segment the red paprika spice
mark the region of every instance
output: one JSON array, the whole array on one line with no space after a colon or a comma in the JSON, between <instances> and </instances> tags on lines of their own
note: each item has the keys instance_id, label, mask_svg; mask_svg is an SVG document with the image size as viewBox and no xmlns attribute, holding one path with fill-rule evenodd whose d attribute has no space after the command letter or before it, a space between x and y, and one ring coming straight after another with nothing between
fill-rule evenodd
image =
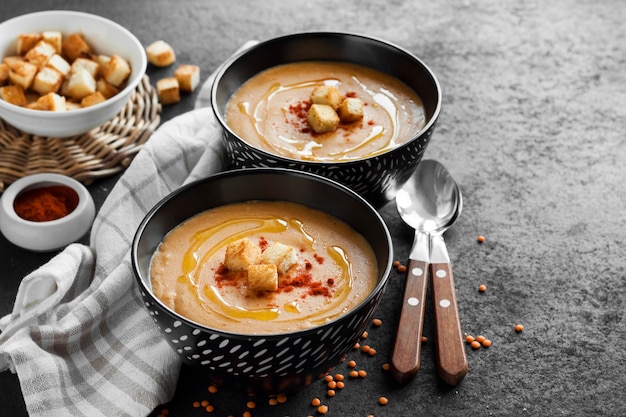
<instances>
[{"instance_id":1,"label":"red paprika spice","mask_svg":"<svg viewBox=\"0 0 626 417\"><path fill-rule=\"evenodd\" d=\"M16 198L13 205L15 211L18 216L26 220L37 222L43 222L55 220L67 216L78 206L79 198L75 190L70 187L63 185L52 185L38 188L29 189L19 194Z\"/></svg>"}]
</instances>

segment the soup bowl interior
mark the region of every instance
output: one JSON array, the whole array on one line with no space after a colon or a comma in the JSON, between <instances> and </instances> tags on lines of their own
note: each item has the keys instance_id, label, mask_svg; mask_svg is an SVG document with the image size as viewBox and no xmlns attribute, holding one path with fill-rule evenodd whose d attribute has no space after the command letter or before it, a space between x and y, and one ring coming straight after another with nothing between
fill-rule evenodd
<instances>
[{"instance_id":1,"label":"soup bowl interior","mask_svg":"<svg viewBox=\"0 0 626 417\"><path fill-rule=\"evenodd\" d=\"M231 163L238 168L266 166L291 168L314 173L330 178L347 186L366 198L370 203L379 208L394 198L397 191L409 178L424 154L439 115L441 106L441 93L439 84L434 74L426 64L413 54L389 42L357 34L334 32L306 32L293 34L264 41L232 57L218 70L211 92L212 106L216 116L224 131L224 139ZM332 61L352 63L374 69L397 78L416 92L423 102L427 123L408 140L399 146L382 154L346 162L327 162L305 161L272 154L249 144L246 139L238 136L228 125L225 114L228 101L241 85L260 72L275 66L299 61Z\"/></svg>"},{"instance_id":2,"label":"soup bowl interior","mask_svg":"<svg viewBox=\"0 0 626 417\"><path fill-rule=\"evenodd\" d=\"M165 198L149 212L139 226L132 247L132 263L141 296L148 310L169 343L186 363L200 368L215 384L225 384L247 392L263 394L285 393L305 386L317 380L327 373L343 359L358 340L368 324L383 294L392 264L392 245L388 229L376 210L362 198L342 185L319 176L292 170L267 168L226 171L184 186ZM223 205L252 200L287 201L302 204L329 214L347 223L368 241L376 257L378 276L374 290L358 305L338 318L313 328L285 333L267 334L245 334L213 329L183 317L164 305L152 292L150 278L150 262L155 251L168 232L187 219L203 211Z\"/></svg>"}]
</instances>

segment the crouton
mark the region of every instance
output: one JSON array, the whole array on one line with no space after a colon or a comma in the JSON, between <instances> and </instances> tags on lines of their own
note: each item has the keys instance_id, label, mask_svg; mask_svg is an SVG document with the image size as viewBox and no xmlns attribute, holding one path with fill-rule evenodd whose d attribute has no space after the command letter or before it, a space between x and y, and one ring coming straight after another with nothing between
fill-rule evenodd
<instances>
[{"instance_id":1,"label":"crouton","mask_svg":"<svg viewBox=\"0 0 626 417\"><path fill-rule=\"evenodd\" d=\"M200 70L199 66L193 65L183 64L178 67L173 76L178 80L179 86L182 91L188 92L192 92L196 88L200 81Z\"/></svg>"},{"instance_id":2,"label":"crouton","mask_svg":"<svg viewBox=\"0 0 626 417\"><path fill-rule=\"evenodd\" d=\"M247 271L249 266L257 263L261 255L261 250L258 245L256 245L248 238L245 238L229 243L226 248L224 264L229 270L238 271Z\"/></svg>"},{"instance_id":3,"label":"crouton","mask_svg":"<svg viewBox=\"0 0 626 417\"><path fill-rule=\"evenodd\" d=\"M324 86L319 86L314 89L310 96L312 104L323 104L331 106L334 110L338 109L343 100L343 96L336 87L327 85L322 85Z\"/></svg>"},{"instance_id":4,"label":"crouton","mask_svg":"<svg viewBox=\"0 0 626 417\"><path fill-rule=\"evenodd\" d=\"M64 97L55 93L49 93L40 97L35 104L37 109L41 110L54 111L66 111L66 101Z\"/></svg>"},{"instance_id":5,"label":"crouton","mask_svg":"<svg viewBox=\"0 0 626 417\"><path fill-rule=\"evenodd\" d=\"M61 56L59 54L55 54L46 62L46 67L49 67L57 71L64 76L68 76L70 72L71 68L70 64Z\"/></svg>"},{"instance_id":6,"label":"crouton","mask_svg":"<svg viewBox=\"0 0 626 417\"><path fill-rule=\"evenodd\" d=\"M178 82L175 77L168 77L159 80L156 82L157 92L160 102L165 105L170 104L176 103L180 101L180 90Z\"/></svg>"},{"instance_id":7,"label":"crouton","mask_svg":"<svg viewBox=\"0 0 626 417\"><path fill-rule=\"evenodd\" d=\"M0 86L4 85L9 79L9 68L7 64L5 63L0 63Z\"/></svg>"},{"instance_id":8,"label":"crouton","mask_svg":"<svg viewBox=\"0 0 626 417\"><path fill-rule=\"evenodd\" d=\"M97 91L103 95L107 99L112 97L119 93L120 89L108 83L102 78L101 78L96 81L96 91Z\"/></svg>"},{"instance_id":9,"label":"crouton","mask_svg":"<svg viewBox=\"0 0 626 417\"><path fill-rule=\"evenodd\" d=\"M81 100L86 96L95 92L96 90L96 83L95 79L91 76L87 70L80 68L75 72L73 72L69 78L69 81L67 87L70 97L75 100Z\"/></svg>"},{"instance_id":10,"label":"crouton","mask_svg":"<svg viewBox=\"0 0 626 417\"><path fill-rule=\"evenodd\" d=\"M82 108L81 104L76 102L68 101L66 100L65 106L67 111L76 110Z\"/></svg>"},{"instance_id":11,"label":"crouton","mask_svg":"<svg viewBox=\"0 0 626 417\"><path fill-rule=\"evenodd\" d=\"M86 96L82 99L80 103L81 107L86 107L100 103L105 101L107 99L99 92L97 91L93 93Z\"/></svg>"},{"instance_id":12,"label":"crouton","mask_svg":"<svg viewBox=\"0 0 626 417\"><path fill-rule=\"evenodd\" d=\"M32 90L42 95L47 94L51 92L58 92L62 83L64 78L62 74L53 69L48 67L44 67L36 75L32 84Z\"/></svg>"},{"instance_id":13,"label":"crouton","mask_svg":"<svg viewBox=\"0 0 626 417\"><path fill-rule=\"evenodd\" d=\"M324 133L331 132L337 129L340 120L335 110L331 106L323 104L313 104L310 108L307 114L307 120L312 129L317 133Z\"/></svg>"},{"instance_id":14,"label":"crouton","mask_svg":"<svg viewBox=\"0 0 626 417\"><path fill-rule=\"evenodd\" d=\"M40 41L24 55L24 59L30 63L36 65L39 69L46 64L46 63L56 52L53 46L48 43L44 41Z\"/></svg>"},{"instance_id":15,"label":"crouton","mask_svg":"<svg viewBox=\"0 0 626 417\"><path fill-rule=\"evenodd\" d=\"M111 57L107 55L99 54L94 59L100 66L100 68L104 68L108 63L110 61Z\"/></svg>"},{"instance_id":16,"label":"crouton","mask_svg":"<svg viewBox=\"0 0 626 417\"><path fill-rule=\"evenodd\" d=\"M34 79L37 72L37 66L35 65L20 59L16 60L5 60L9 67L9 78L12 83L20 86L23 90L27 90L31 85Z\"/></svg>"},{"instance_id":17,"label":"crouton","mask_svg":"<svg viewBox=\"0 0 626 417\"><path fill-rule=\"evenodd\" d=\"M12 104L19 106L23 106L27 104L27 101L24 92L22 88L16 85L6 86L0 87L0 98Z\"/></svg>"},{"instance_id":18,"label":"crouton","mask_svg":"<svg viewBox=\"0 0 626 417\"><path fill-rule=\"evenodd\" d=\"M92 54L92 51L89 45L85 40L83 35L80 33L72 33L63 40L62 45L62 53L72 62L80 57L90 58Z\"/></svg>"},{"instance_id":19,"label":"crouton","mask_svg":"<svg viewBox=\"0 0 626 417\"><path fill-rule=\"evenodd\" d=\"M131 73L131 69L129 63L123 58L117 55L112 55L107 63L102 70L103 78L109 83L117 87L120 87L127 80Z\"/></svg>"},{"instance_id":20,"label":"crouton","mask_svg":"<svg viewBox=\"0 0 626 417\"><path fill-rule=\"evenodd\" d=\"M42 38L41 34L37 33L23 33L18 36L16 42L16 49L18 55L23 56L39 42Z\"/></svg>"},{"instance_id":21,"label":"crouton","mask_svg":"<svg viewBox=\"0 0 626 417\"><path fill-rule=\"evenodd\" d=\"M41 39L52 46L57 54L61 54L62 50L62 36L61 32L57 31L45 31L41 33Z\"/></svg>"},{"instance_id":22,"label":"crouton","mask_svg":"<svg viewBox=\"0 0 626 417\"><path fill-rule=\"evenodd\" d=\"M176 58L175 52L173 48L168 44L162 40L157 40L145 48L147 55L148 61L152 64L159 67L163 67L168 66L175 62Z\"/></svg>"},{"instance_id":23,"label":"crouton","mask_svg":"<svg viewBox=\"0 0 626 417\"><path fill-rule=\"evenodd\" d=\"M297 256L296 251L293 247L277 242L272 242L263 252L259 260L259 263L264 264L272 264L276 265L278 273L283 274L287 272L291 267L297 263Z\"/></svg>"},{"instance_id":24,"label":"crouton","mask_svg":"<svg viewBox=\"0 0 626 417\"><path fill-rule=\"evenodd\" d=\"M276 291L278 288L278 277L277 266L273 264L253 264L248 267L247 272L247 277L248 289L253 292Z\"/></svg>"},{"instance_id":25,"label":"crouton","mask_svg":"<svg viewBox=\"0 0 626 417\"><path fill-rule=\"evenodd\" d=\"M90 59L82 58L77 58L71 65L71 72L77 72L80 68L87 70L94 79L97 78L99 70L99 66L98 62Z\"/></svg>"},{"instance_id":26,"label":"crouton","mask_svg":"<svg viewBox=\"0 0 626 417\"><path fill-rule=\"evenodd\" d=\"M352 123L362 119L363 117L363 104L361 100L357 98L349 97L344 99L340 106L338 110L338 114L342 122L347 123Z\"/></svg>"}]
</instances>

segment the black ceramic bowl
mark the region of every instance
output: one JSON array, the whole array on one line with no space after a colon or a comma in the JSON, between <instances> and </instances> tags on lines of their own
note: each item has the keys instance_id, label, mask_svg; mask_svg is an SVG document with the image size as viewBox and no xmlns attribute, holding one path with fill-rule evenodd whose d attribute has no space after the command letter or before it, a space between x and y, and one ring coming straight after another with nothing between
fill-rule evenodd
<instances>
[{"instance_id":1,"label":"black ceramic bowl","mask_svg":"<svg viewBox=\"0 0 626 417\"><path fill-rule=\"evenodd\" d=\"M186 363L203 368L215 384L227 384L243 391L264 394L284 393L301 388L319 379L342 361L363 333L382 297L392 265L392 244L388 229L376 210L362 198L342 185L317 175L285 169L259 168L223 172L184 186L163 199L145 217L138 228L132 247L132 264L140 292L147 308L167 340ZM332 215L349 224L369 242L376 256L379 275L375 289L364 301L341 317L318 327L289 333L254 335L225 332L201 325L175 313L152 294L149 273L150 260L155 250L167 233L186 219L213 207L250 200L276 200L300 203Z\"/></svg>"},{"instance_id":2,"label":"black ceramic bowl","mask_svg":"<svg viewBox=\"0 0 626 417\"><path fill-rule=\"evenodd\" d=\"M441 93L439 84L434 74L419 58L407 51L388 42L357 34L330 32L308 32L284 36L262 42L232 57L217 71L211 94L212 107L219 122L223 128L225 142L230 161L237 168L260 167L285 167L318 174L342 183L361 195L378 209L394 198L397 191L409 178L424 154L439 115L441 106ZM225 120L226 105L232 94L248 79L262 71L280 64L313 60L336 61L353 63L372 68L397 78L413 89L421 98L425 107L426 125L402 145L385 153L355 161L339 162L310 162L274 155L249 144L230 129Z\"/></svg>"}]
</instances>

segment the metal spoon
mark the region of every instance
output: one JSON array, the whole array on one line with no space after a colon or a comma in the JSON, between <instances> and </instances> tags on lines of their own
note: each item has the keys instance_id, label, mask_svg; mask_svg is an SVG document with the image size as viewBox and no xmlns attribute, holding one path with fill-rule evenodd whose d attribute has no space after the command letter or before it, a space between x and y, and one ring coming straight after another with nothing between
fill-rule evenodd
<instances>
[{"instance_id":1,"label":"metal spoon","mask_svg":"<svg viewBox=\"0 0 626 417\"><path fill-rule=\"evenodd\" d=\"M415 238L410 256L402 308L391 363L393 376L400 382L406 382L413 378L419 369L420 363L421 337L424 317L427 282L427 270L431 273L437 343L437 369L441 378L450 385L456 385L464 378L468 368L460 325L452 272L449 258L442 235L456 220L462 209L462 197L459 187L444 166L433 160L422 160L412 177L397 194L396 201L397 208L402 218L407 224L415 229Z\"/></svg>"}]
</instances>

